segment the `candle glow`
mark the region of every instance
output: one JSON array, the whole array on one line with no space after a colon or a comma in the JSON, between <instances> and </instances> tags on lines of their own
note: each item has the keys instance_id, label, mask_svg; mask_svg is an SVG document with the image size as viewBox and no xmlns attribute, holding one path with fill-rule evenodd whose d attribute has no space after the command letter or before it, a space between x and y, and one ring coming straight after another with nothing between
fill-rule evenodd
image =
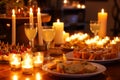
<instances>
[{"instance_id":1,"label":"candle glow","mask_svg":"<svg viewBox=\"0 0 120 80\"><path fill-rule=\"evenodd\" d=\"M43 40L41 34L42 36L42 22L41 17L40 8L38 8L37 17L38 29L38 43L39 45L43 45Z\"/></svg>"},{"instance_id":2,"label":"candle glow","mask_svg":"<svg viewBox=\"0 0 120 80\"><path fill-rule=\"evenodd\" d=\"M16 43L16 18L15 11L16 10L12 9L12 45L15 45Z\"/></svg>"}]
</instances>

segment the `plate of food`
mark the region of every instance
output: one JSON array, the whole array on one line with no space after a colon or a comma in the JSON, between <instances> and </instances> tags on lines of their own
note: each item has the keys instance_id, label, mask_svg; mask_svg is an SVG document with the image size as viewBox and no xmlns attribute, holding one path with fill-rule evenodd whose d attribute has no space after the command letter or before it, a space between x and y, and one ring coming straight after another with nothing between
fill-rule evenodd
<instances>
[{"instance_id":1,"label":"plate of food","mask_svg":"<svg viewBox=\"0 0 120 80\"><path fill-rule=\"evenodd\" d=\"M102 63L102 64L106 63L110 63L116 61L116 60L120 60L120 53L115 54L117 53L105 53L101 52L93 53L94 52L89 53L85 52L87 53L81 52L77 52L71 51L73 52L69 52L65 54L65 55L68 60L72 60L70 59L75 60L84 60L92 62Z\"/></svg>"},{"instance_id":2,"label":"plate of food","mask_svg":"<svg viewBox=\"0 0 120 80\"><path fill-rule=\"evenodd\" d=\"M47 72L53 75L61 77L69 77L73 78L86 77L94 76L103 72L106 70L106 67L100 64L91 62L81 61L60 61L56 62L51 62L44 65L43 65L42 69Z\"/></svg>"}]
</instances>

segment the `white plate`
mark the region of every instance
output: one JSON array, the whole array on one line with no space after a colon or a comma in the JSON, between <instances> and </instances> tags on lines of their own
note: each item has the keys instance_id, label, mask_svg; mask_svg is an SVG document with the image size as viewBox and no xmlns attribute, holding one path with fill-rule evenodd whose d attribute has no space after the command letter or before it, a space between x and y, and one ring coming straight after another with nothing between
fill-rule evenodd
<instances>
[{"instance_id":1,"label":"white plate","mask_svg":"<svg viewBox=\"0 0 120 80\"><path fill-rule=\"evenodd\" d=\"M48 69L48 65L53 63L50 63L43 65L42 69L47 72L52 74L56 76L63 77L69 77L73 78L86 77L94 76L103 72L106 70L106 67L100 64L96 63L89 62L91 63L95 66L97 67L97 71L92 73L88 73L80 74L71 74L65 73L61 73Z\"/></svg>"},{"instance_id":2,"label":"white plate","mask_svg":"<svg viewBox=\"0 0 120 80\"><path fill-rule=\"evenodd\" d=\"M120 59L120 52L117 58L102 60L87 60L93 62L101 63L105 64L103 63L111 63L112 62ZM73 55L73 52L68 52L67 54L66 52L66 58L68 59L77 60L81 60L83 59L77 58L76 59Z\"/></svg>"}]
</instances>

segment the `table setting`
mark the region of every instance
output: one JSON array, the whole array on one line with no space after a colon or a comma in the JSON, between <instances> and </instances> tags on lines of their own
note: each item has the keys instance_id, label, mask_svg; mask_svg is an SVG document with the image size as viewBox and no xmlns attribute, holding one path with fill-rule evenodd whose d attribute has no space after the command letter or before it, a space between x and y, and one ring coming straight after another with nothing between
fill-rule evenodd
<instances>
[{"instance_id":1,"label":"table setting","mask_svg":"<svg viewBox=\"0 0 120 80\"><path fill-rule=\"evenodd\" d=\"M12 13L12 37L11 44L0 41L0 79L3 80L55 80L68 80L68 79L72 80L76 79L87 80L102 80L100 79L109 80L115 80L115 79L113 75L114 70L119 72L120 62L120 37L116 36L117 37L112 37L106 36L106 22L107 14L101 14L105 12L102 8L102 13L98 13L98 22L99 20L101 24L97 23L90 22L90 31L95 34L91 36L87 33L80 32L72 34L69 33L64 31L64 23L59 21L61 20L57 18L57 22L53 22L53 26L42 26L42 24L40 8L37 9L37 23L34 22L34 17L33 13L32 8L30 8L29 13L29 23L24 23L24 31L27 38L29 40L28 45L21 45L18 43L16 43L16 18L15 11L13 8ZM36 48L35 39L37 35L38 43L37 41L38 48L40 48L44 47L42 51L42 49L37 50ZM112 69L111 73L109 73L111 69ZM3 72L6 75L2 75ZM118 77L118 73L114 73L117 75ZM99 79L95 78L98 77ZM101 32L102 29L102 34Z\"/></svg>"}]
</instances>

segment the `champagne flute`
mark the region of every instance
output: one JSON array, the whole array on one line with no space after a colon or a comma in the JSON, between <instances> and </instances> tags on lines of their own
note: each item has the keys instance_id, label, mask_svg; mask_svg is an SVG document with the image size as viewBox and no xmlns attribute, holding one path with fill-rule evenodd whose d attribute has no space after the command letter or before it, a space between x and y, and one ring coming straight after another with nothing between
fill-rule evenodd
<instances>
[{"instance_id":1,"label":"champagne flute","mask_svg":"<svg viewBox=\"0 0 120 80\"><path fill-rule=\"evenodd\" d=\"M99 34L98 33L100 29L100 22L96 21L90 21L90 29L92 33L94 33L95 36Z\"/></svg>"},{"instance_id":2,"label":"champagne flute","mask_svg":"<svg viewBox=\"0 0 120 80\"><path fill-rule=\"evenodd\" d=\"M50 57L48 51L50 47L50 45L53 39L54 39L55 33L54 29L52 27L48 26L49 27L44 27L42 31L43 33L42 32L43 36L43 39L45 42L47 46L47 56Z\"/></svg>"},{"instance_id":3,"label":"champagne flute","mask_svg":"<svg viewBox=\"0 0 120 80\"><path fill-rule=\"evenodd\" d=\"M25 23L24 25L25 33L29 41L30 48L31 46L33 49L34 45L34 39L37 33L37 24L33 24L35 25L29 23Z\"/></svg>"}]
</instances>

